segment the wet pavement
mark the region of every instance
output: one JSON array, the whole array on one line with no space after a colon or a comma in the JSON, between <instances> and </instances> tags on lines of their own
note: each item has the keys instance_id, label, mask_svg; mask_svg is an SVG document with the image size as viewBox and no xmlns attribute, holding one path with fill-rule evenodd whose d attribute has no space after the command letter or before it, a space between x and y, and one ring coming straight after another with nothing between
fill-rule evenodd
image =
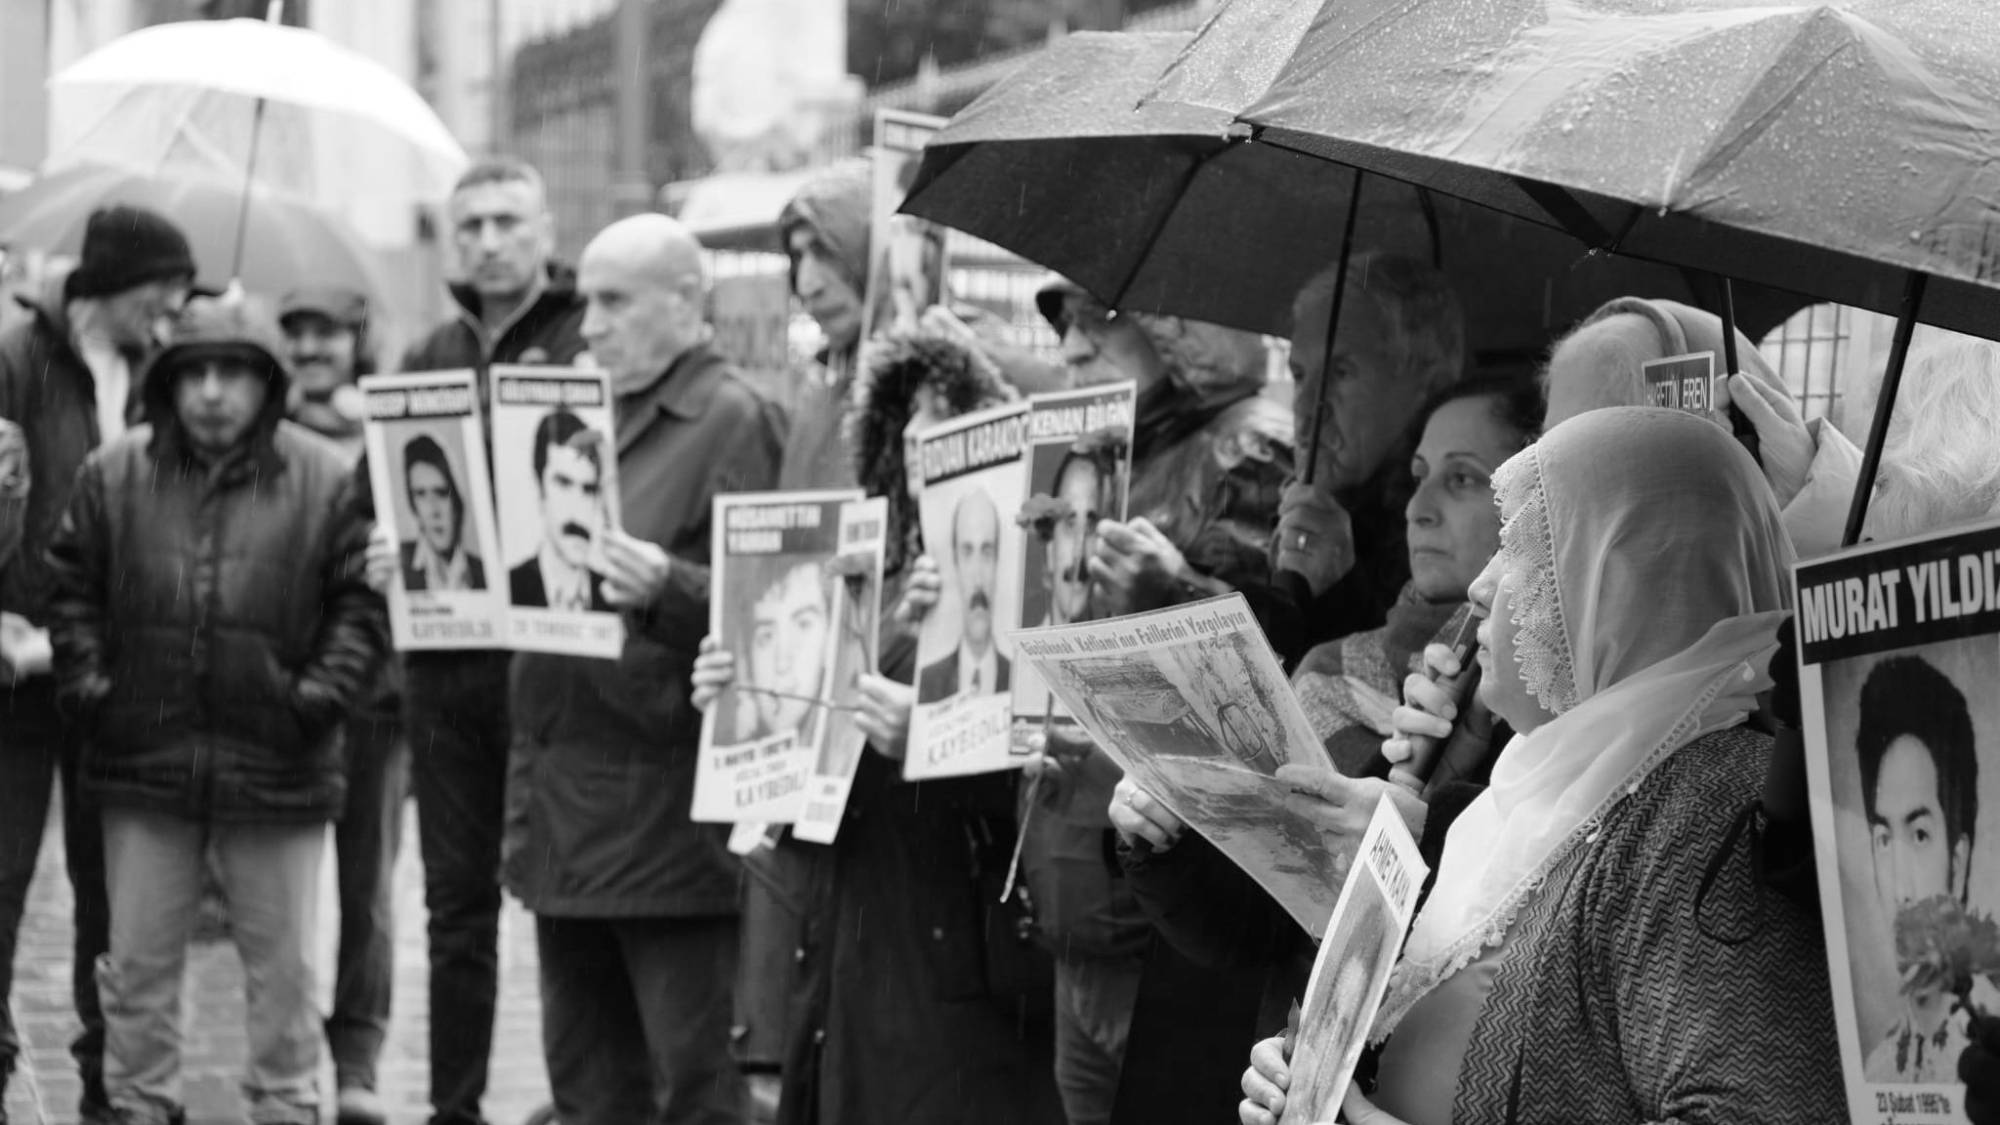
<instances>
[{"instance_id":1,"label":"wet pavement","mask_svg":"<svg viewBox=\"0 0 2000 1125\"><path fill-rule=\"evenodd\" d=\"M19 943L12 1003L24 1043L20 1067L5 1096L13 1125L69 1125L77 1120L78 1083L67 1046L77 1029L70 998L70 893L64 874L60 826L51 818ZM227 939L201 942L190 950L184 1006L184 1073L189 1125L218 1125L246 1121L238 1088L245 1051L241 965ZM405 849L394 874L397 917L395 1007L378 1081L394 1125L421 1125L427 1116L425 916L413 808L406 808ZM501 922L502 991L485 1115L496 1125L520 1125L547 1102L547 1082L540 1051L537 973L532 919L510 898ZM329 996L336 915L330 843L319 906L321 1006ZM331 1064L327 1064L322 1082L324 1120L334 1119Z\"/></svg>"}]
</instances>

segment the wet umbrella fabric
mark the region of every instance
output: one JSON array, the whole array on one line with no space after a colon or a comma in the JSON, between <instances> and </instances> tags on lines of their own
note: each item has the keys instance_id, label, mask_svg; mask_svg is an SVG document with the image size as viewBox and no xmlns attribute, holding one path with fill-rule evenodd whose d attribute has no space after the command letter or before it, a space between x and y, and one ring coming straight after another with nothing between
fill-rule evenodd
<instances>
[{"instance_id":1,"label":"wet umbrella fabric","mask_svg":"<svg viewBox=\"0 0 2000 1125\"><path fill-rule=\"evenodd\" d=\"M1896 314L1911 271L1932 277L1922 317L1949 328L2000 339L2000 27L1973 0L1851 0L1846 4L1727 5L1689 0L1350 0L1322 5L1304 21L1294 4L1235 0L1164 74L1153 98L1236 108L1260 139L1406 180L1572 232L1597 247L1814 294L1828 300Z\"/></svg>"},{"instance_id":2,"label":"wet umbrella fabric","mask_svg":"<svg viewBox=\"0 0 2000 1125\"><path fill-rule=\"evenodd\" d=\"M50 82L55 121L74 141L53 155L59 168L72 161L131 164L149 171L202 163L209 172L242 172L257 101L270 105L256 164L260 182L320 200L328 189L399 190L423 202L443 198L468 163L464 150L420 94L382 65L315 32L249 19L168 22L124 35L59 72Z\"/></svg>"},{"instance_id":3,"label":"wet umbrella fabric","mask_svg":"<svg viewBox=\"0 0 2000 1125\"><path fill-rule=\"evenodd\" d=\"M1352 178L1294 151L1230 137L1227 112L1183 105L1136 106L1189 41L1184 33L1077 33L1063 39L968 106L931 142L903 210L985 239L1066 275L1115 308L1176 314L1276 335L1290 334L1290 303L1304 281L1337 259ZM1371 176L1363 187L1356 246L1438 258L1465 305L1470 346L1485 359L1537 357L1553 335L1612 296L1636 294L1707 303L1681 270L1594 254L1557 232L1438 194L1427 200L1409 186ZM1755 336L1805 303L1792 295L1745 287L1738 294L1739 321Z\"/></svg>"},{"instance_id":4,"label":"wet umbrella fabric","mask_svg":"<svg viewBox=\"0 0 2000 1125\"><path fill-rule=\"evenodd\" d=\"M122 202L146 207L170 217L187 235L204 284L220 289L229 281L228 269L237 244L237 230L244 189L240 182L189 177L159 179L116 168L82 167L44 177L0 201L0 243L74 255L79 253L89 213L101 206ZM282 294L309 279L314 283L356 289L380 301L384 293L371 254L337 218L312 207L259 189L250 195L241 277L244 288L269 295Z\"/></svg>"}]
</instances>

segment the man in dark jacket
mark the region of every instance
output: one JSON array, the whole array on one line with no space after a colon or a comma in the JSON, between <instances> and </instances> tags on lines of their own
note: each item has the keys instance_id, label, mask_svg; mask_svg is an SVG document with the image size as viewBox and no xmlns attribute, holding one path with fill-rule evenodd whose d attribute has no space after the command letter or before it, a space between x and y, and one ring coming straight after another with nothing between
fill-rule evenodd
<instances>
[{"instance_id":1,"label":"man in dark jacket","mask_svg":"<svg viewBox=\"0 0 2000 1125\"><path fill-rule=\"evenodd\" d=\"M362 579L366 526L353 509L351 468L336 447L282 420L289 380L274 325L247 305L201 299L184 310L144 384L147 422L104 446L86 461L47 556L54 587L51 609L58 701L88 732L82 784L101 807L111 911L111 949L98 974L106 1013L106 1086L122 1121L154 1125L179 1118L179 1002L184 956L212 853L248 982L249 1064L244 1089L256 1122L316 1122L320 1030L315 1021L311 923L326 826L341 810L346 788L339 731L347 713L370 685L387 641L382 603Z\"/></svg>"},{"instance_id":2,"label":"man in dark jacket","mask_svg":"<svg viewBox=\"0 0 2000 1125\"><path fill-rule=\"evenodd\" d=\"M331 1009L323 1026L337 1081L336 1125L386 1125L386 1111L376 1090L377 1061L388 1030L394 972L394 925L392 875L401 842L402 811L408 791L409 749L402 733L400 698L391 665L386 667L346 723L347 800L334 832L339 934ZM368 306L364 294L335 287L308 287L287 294L280 306L279 319L297 381L287 407L292 421L335 443L350 462L359 459L363 442L363 404L355 379L375 369L367 338Z\"/></svg>"},{"instance_id":3,"label":"man in dark jacket","mask_svg":"<svg viewBox=\"0 0 2000 1125\"><path fill-rule=\"evenodd\" d=\"M1081 288L1058 277L1037 292L1038 305L1062 339L1064 359L1079 386L1131 379L1139 386L1129 522L1112 527L1112 534L1154 536L1182 559L1175 581L1194 597L1265 577L1265 548L1277 516L1278 489L1290 469L1291 413L1261 392L1266 382L1267 350L1255 334L1179 318L1108 310ZM1070 1125L1103 1125L1110 1121L1143 982L1156 986L1160 971L1147 961L1154 930L1112 860L1113 832L1106 811L1120 772L1073 723L1053 727L1038 779L1023 785L1037 804L1024 810L1023 868L1044 942L1056 953L1056 1077ZM1134 609L1126 569L1100 566L1088 607L1096 617ZM1175 983L1222 988L1175 964Z\"/></svg>"},{"instance_id":4,"label":"man in dark jacket","mask_svg":"<svg viewBox=\"0 0 2000 1125\"><path fill-rule=\"evenodd\" d=\"M743 1120L745 1091L729 1050L739 872L720 828L689 821L699 723L689 698L689 673L697 644L707 629L712 500L717 493L773 488L784 434L775 413L707 344L706 281L699 244L678 222L651 213L619 221L598 234L581 257L578 288L588 303L583 335L614 384L622 521L604 535L603 596L625 617L626 641L617 661L526 653L515 657L510 698L515 736L507 789L506 883L536 915L546 1059L557 1115L564 1125L619 1125L639 1121L725 1125Z\"/></svg>"},{"instance_id":5,"label":"man in dark jacket","mask_svg":"<svg viewBox=\"0 0 2000 1125\"><path fill-rule=\"evenodd\" d=\"M470 651L410 653L403 657L405 733L412 748L412 787L417 804L429 924L429 1029L430 1097L435 1125L481 1125L498 991L499 868L509 728L505 703L510 652ZM585 312L571 273L552 264L553 230L541 176L527 163L502 159L477 164L461 178L450 200L452 236L466 281L451 288L459 312L416 345L401 361L405 372L474 367L483 404L489 398L493 364L572 364L585 349L579 330ZM401 567L383 527L370 540L369 579L376 591L385 591ZM366 464L359 476L366 497Z\"/></svg>"},{"instance_id":6,"label":"man in dark jacket","mask_svg":"<svg viewBox=\"0 0 2000 1125\"><path fill-rule=\"evenodd\" d=\"M19 425L26 435L30 490L19 550L0 574L0 671L6 685L0 699L0 1002L10 989L15 942L43 833L53 773L61 771L66 865L74 897L73 1001L84 1030L72 1046L82 1080L80 1115L86 1123L110 1119L102 1082L103 1024L93 967L108 943L101 832L93 809L77 800L76 767L81 748L79 731L58 713L48 670L47 610L51 578L43 557L82 461L100 443L117 437L137 419L138 397L128 392L154 347L155 324L186 300L196 270L186 239L168 219L143 209L113 206L89 218L80 263L73 272L54 275L40 298L19 298L28 315L0 335L0 416ZM0 1003L0 1098L19 1045L4 1001Z\"/></svg>"}]
</instances>

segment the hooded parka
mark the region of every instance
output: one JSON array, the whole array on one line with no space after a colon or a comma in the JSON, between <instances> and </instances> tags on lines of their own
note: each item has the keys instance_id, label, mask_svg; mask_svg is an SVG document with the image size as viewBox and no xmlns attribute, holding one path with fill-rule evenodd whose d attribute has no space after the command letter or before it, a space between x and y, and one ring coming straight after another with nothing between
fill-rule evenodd
<instances>
[{"instance_id":1,"label":"hooded parka","mask_svg":"<svg viewBox=\"0 0 2000 1125\"><path fill-rule=\"evenodd\" d=\"M47 555L54 590L50 610L59 698L88 731L82 781L87 792L109 806L144 809L217 822L308 823L338 816L345 790L339 722L370 683L387 644L382 601L367 588L362 570L368 526L355 516L347 461L332 444L282 419L289 379L271 327L242 307L199 301L182 313L173 343L155 358L144 379L147 422L94 452L85 463ZM173 405L178 369L186 360L221 351L249 360L269 378L263 407L243 443L218 459L201 458L186 438Z\"/></svg>"}]
</instances>

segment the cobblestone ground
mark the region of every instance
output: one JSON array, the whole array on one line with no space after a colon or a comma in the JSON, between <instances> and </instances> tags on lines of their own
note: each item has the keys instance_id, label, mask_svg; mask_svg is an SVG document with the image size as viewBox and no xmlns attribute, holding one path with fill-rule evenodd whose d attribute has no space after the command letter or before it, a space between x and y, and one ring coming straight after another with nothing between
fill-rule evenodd
<instances>
[{"instance_id":1,"label":"cobblestone ground","mask_svg":"<svg viewBox=\"0 0 2000 1125\"><path fill-rule=\"evenodd\" d=\"M18 951L13 1001L24 1044L21 1069L7 1092L6 1103L14 1125L67 1125L76 1121L78 1085L66 1045L77 1031L70 999L70 895L64 874L60 827L51 817ZM184 1072L190 1125L219 1125L245 1121L238 1087L245 1050L242 1004L242 972L235 950L225 941L198 944L190 952L184 1008ZM413 811L403 833L407 845L395 876L397 920L395 1009L379 1079L395 1125L420 1125L427 1117L425 914ZM498 1125L519 1125L547 1101L547 1084L539 1047L539 1012L532 919L510 899L501 926L502 996L485 1116ZM330 988L335 912L330 844L320 905L322 1011ZM330 1065L322 1081L326 1121L332 1121L332 1079Z\"/></svg>"}]
</instances>

